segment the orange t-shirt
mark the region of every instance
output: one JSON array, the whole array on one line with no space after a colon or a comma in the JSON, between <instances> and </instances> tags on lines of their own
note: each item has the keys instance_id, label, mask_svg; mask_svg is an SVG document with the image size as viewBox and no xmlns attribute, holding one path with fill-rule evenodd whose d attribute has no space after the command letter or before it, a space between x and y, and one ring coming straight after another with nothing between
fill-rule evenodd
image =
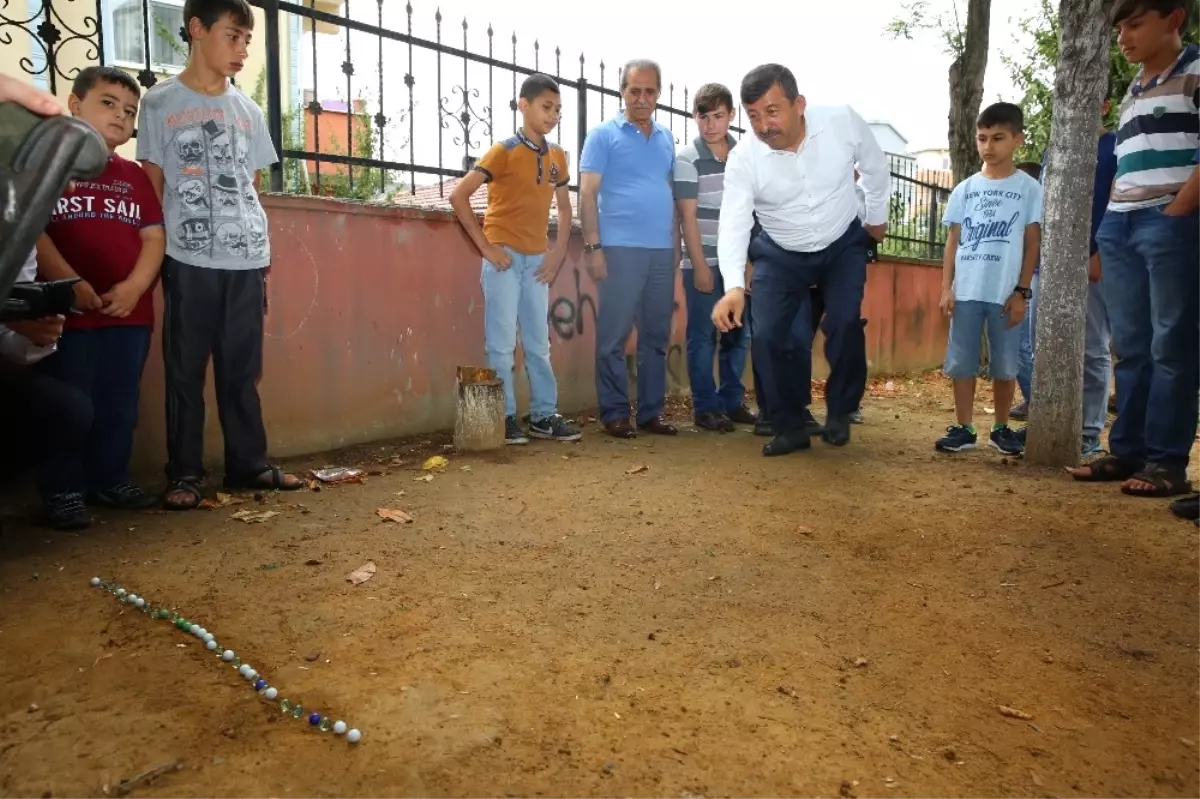
<instances>
[{"instance_id":1,"label":"orange t-shirt","mask_svg":"<svg viewBox=\"0 0 1200 799\"><path fill-rule=\"evenodd\" d=\"M548 230L550 203L556 190L569 184L568 158L563 148L546 141L540 148L518 131L513 137L493 145L473 167L485 176L488 186L487 205L482 229L489 242L529 255L544 253L548 247Z\"/></svg>"}]
</instances>

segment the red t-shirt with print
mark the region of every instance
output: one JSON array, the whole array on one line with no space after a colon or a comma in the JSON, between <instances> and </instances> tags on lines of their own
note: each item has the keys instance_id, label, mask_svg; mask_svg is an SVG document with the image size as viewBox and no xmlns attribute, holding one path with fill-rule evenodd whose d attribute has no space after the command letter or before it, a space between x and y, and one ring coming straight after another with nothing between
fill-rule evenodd
<instances>
[{"instance_id":1,"label":"red t-shirt with print","mask_svg":"<svg viewBox=\"0 0 1200 799\"><path fill-rule=\"evenodd\" d=\"M113 154L102 174L94 180L76 181L58 201L45 231L71 268L101 296L131 274L142 249L141 232L144 228L164 224L161 205L147 175L137 163ZM94 311L67 317L65 329L90 329L108 326L154 325L153 293L152 289L145 292L129 316L120 319Z\"/></svg>"}]
</instances>

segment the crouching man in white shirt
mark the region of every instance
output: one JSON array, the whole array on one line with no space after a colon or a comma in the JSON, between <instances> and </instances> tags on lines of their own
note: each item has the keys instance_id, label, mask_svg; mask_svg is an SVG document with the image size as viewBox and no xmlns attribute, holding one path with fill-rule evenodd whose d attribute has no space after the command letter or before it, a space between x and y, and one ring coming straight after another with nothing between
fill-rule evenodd
<instances>
[{"instance_id":1,"label":"crouching man in white shirt","mask_svg":"<svg viewBox=\"0 0 1200 799\"><path fill-rule=\"evenodd\" d=\"M829 445L844 446L850 439L850 416L858 409L865 387L865 336L861 315L869 244L885 236L890 177L886 158L865 122L848 106L807 109L790 69L772 63L752 70L741 83L741 100L756 136L745 139L729 154L719 222L718 261L727 292L713 310L714 323L724 332L742 324L745 296L742 252L753 262L752 357L760 372L766 406L776 435L762 450L769 457L810 447L805 408L811 377L812 331L807 325L794 325L798 316L812 313L810 288L818 285L824 304L825 355L831 369L826 391L828 414L822 437ZM857 167L865 199L865 218L861 217L853 174ZM755 215L762 229L751 238ZM793 342L793 328L803 337Z\"/></svg>"},{"instance_id":2,"label":"crouching man in white shirt","mask_svg":"<svg viewBox=\"0 0 1200 799\"><path fill-rule=\"evenodd\" d=\"M92 427L93 411L88 397L68 384L37 371L33 365L54 353L63 329L64 317L54 316L36 320L11 322L0 326L0 486L6 485L31 468L35 470L43 507L43 521L57 530L81 530L90 524L90 517L82 497L71 490L69 470L63 469L63 455L77 450L86 439ZM36 279L37 267L35 255L31 253L16 282L31 282Z\"/></svg>"}]
</instances>

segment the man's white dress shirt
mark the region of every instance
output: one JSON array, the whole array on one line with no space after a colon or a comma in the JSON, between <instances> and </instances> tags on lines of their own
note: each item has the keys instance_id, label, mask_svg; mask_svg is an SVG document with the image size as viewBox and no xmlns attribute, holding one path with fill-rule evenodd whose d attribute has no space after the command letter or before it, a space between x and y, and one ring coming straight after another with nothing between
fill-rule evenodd
<instances>
[{"instance_id":1,"label":"man's white dress shirt","mask_svg":"<svg viewBox=\"0 0 1200 799\"><path fill-rule=\"evenodd\" d=\"M718 262L725 289L744 288L744 271L755 213L764 231L784 249L804 253L823 251L841 236L861 212L853 171L857 167L865 200L865 225L877 225L887 222L891 179L887 159L864 120L847 105L806 109L806 136L797 151L774 150L753 134L746 135L731 152L727 162L718 233Z\"/></svg>"}]
</instances>

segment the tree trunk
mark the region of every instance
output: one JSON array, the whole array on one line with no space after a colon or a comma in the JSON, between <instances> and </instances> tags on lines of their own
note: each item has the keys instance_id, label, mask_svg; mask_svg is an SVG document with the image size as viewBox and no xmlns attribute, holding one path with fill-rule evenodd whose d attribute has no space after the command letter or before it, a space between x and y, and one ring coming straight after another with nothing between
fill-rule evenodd
<instances>
[{"instance_id":1,"label":"tree trunk","mask_svg":"<svg viewBox=\"0 0 1200 799\"><path fill-rule=\"evenodd\" d=\"M949 92L950 102L948 140L954 184L960 183L980 168L980 161L976 147L976 123L983 95L984 80L988 59L991 0L969 0L966 27L961 39L961 49L949 70Z\"/></svg>"},{"instance_id":2,"label":"tree trunk","mask_svg":"<svg viewBox=\"0 0 1200 799\"><path fill-rule=\"evenodd\" d=\"M1050 466L1075 465L1079 463L1082 426L1082 394L1087 286L1088 242L1102 104L1107 86L1113 0L1061 0L1059 12L1061 36L1053 99L1053 116L1045 181L1044 218L1036 336L1037 345L1027 455L1029 462Z\"/></svg>"},{"instance_id":3,"label":"tree trunk","mask_svg":"<svg viewBox=\"0 0 1200 799\"><path fill-rule=\"evenodd\" d=\"M457 408L454 435L454 448L460 452L500 449L505 446L505 416L503 383L498 379L495 370L477 367L457 367Z\"/></svg>"}]
</instances>

